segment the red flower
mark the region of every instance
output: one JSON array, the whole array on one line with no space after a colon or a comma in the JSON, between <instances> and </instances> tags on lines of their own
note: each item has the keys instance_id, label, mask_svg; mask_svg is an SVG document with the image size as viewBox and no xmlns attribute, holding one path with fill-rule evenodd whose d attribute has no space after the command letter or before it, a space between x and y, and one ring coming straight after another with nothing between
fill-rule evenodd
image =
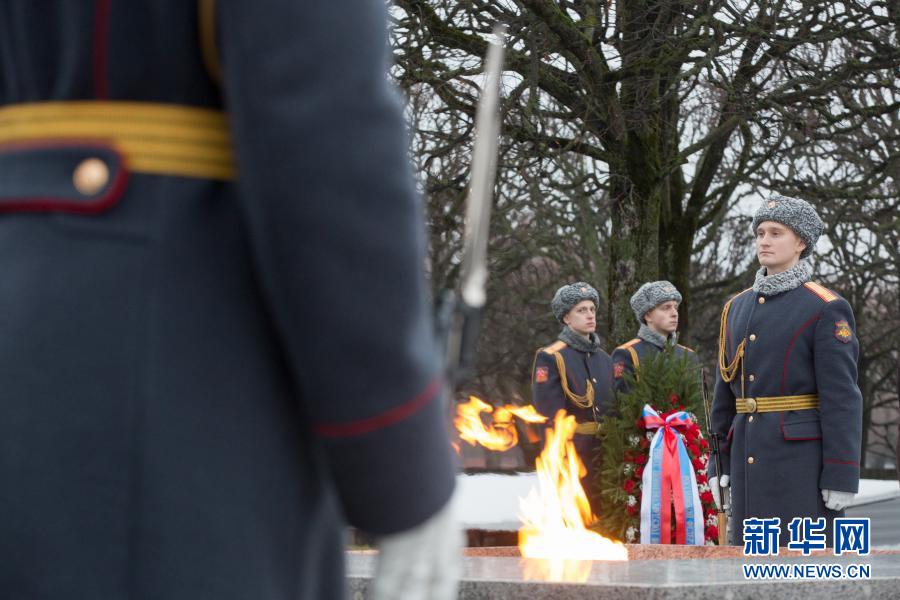
<instances>
[{"instance_id":1,"label":"red flower","mask_svg":"<svg viewBox=\"0 0 900 600\"><path fill-rule=\"evenodd\" d=\"M699 497L703 503L709 504L714 502L714 498L711 492L712 491L706 491L702 493L701 493Z\"/></svg>"},{"instance_id":2,"label":"red flower","mask_svg":"<svg viewBox=\"0 0 900 600\"><path fill-rule=\"evenodd\" d=\"M679 401L679 398L677 394L673 393L671 393L669 397L669 403L673 405L677 405Z\"/></svg>"},{"instance_id":3,"label":"red flower","mask_svg":"<svg viewBox=\"0 0 900 600\"><path fill-rule=\"evenodd\" d=\"M623 461L626 462L633 462L633 458L631 453L626 451L623 456Z\"/></svg>"},{"instance_id":4,"label":"red flower","mask_svg":"<svg viewBox=\"0 0 900 600\"><path fill-rule=\"evenodd\" d=\"M700 459L696 458L692 460L692 464L693 466L696 471L700 471L703 469L703 465Z\"/></svg>"},{"instance_id":5,"label":"red flower","mask_svg":"<svg viewBox=\"0 0 900 600\"><path fill-rule=\"evenodd\" d=\"M643 465L647 463L647 456L642 454L640 455L639 455L634 458L634 462L639 465Z\"/></svg>"},{"instance_id":6,"label":"red flower","mask_svg":"<svg viewBox=\"0 0 900 600\"><path fill-rule=\"evenodd\" d=\"M622 486L626 493L631 494L634 489L635 485L635 481L632 479L630 479L625 482L626 483Z\"/></svg>"},{"instance_id":7,"label":"red flower","mask_svg":"<svg viewBox=\"0 0 900 600\"><path fill-rule=\"evenodd\" d=\"M700 446L705 450L709 448L709 444L707 440L705 439L701 439L700 442Z\"/></svg>"},{"instance_id":8,"label":"red flower","mask_svg":"<svg viewBox=\"0 0 900 600\"><path fill-rule=\"evenodd\" d=\"M640 438L639 447L642 449L646 449L650 446L650 442L645 436Z\"/></svg>"},{"instance_id":9,"label":"red flower","mask_svg":"<svg viewBox=\"0 0 900 600\"><path fill-rule=\"evenodd\" d=\"M708 481L706 476L703 471L699 471L696 475L696 478L698 485L705 483Z\"/></svg>"},{"instance_id":10,"label":"red flower","mask_svg":"<svg viewBox=\"0 0 900 600\"><path fill-rule=\"evenodd\" d=\"M630 516L635 516L638 514L639 508L637 504L636 504L632 506L626 506L626 510Z\"/></svg>"},{"instance_id":11,"label":"red flower","mask_svg":"<svg viewBox=\"0 0 900 600\"><path fill-rule=\"evenodd\" d=\"M643 418L640 418L635 421L635 427L639 429L645 429L645 426Z\"/></svg>"},{"instance_id":12,"label":"red flower","mask_svg":"<svg viewBox=\"0 0 900 600\"><path fill-rule=\"evenodd\" d=\"M707 539L716 540L718 539L718 531L717 526L711 525L706 527L705 532L705 536Z\"/></svg>"},{"instance_id":13,"label":"red flower","mask_svg":"<svg viewBox=\"0 0 900 600\"><path fill-rule=\"evenodd\" d=\"M643 474L644 470L644 466L638 466L635 471L635 473L636 477L641 478Z\"/></svg>"}]
</instances>

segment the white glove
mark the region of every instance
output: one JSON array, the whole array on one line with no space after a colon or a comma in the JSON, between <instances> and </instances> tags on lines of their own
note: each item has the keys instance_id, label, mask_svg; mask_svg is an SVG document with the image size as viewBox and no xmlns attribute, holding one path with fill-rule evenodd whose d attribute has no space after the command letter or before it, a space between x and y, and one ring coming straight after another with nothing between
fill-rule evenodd
<instances>
[{"instance_id":1,"label":"white glove","mask_svg":"<svg viewBox=\"0 0 900 600\"><path fill-rule=\"evenodd\" d=\"M821 491L824 502L827 508L836 511L842 510L850 505L854 499L856 494L851 492L838 491L834 490L822 489Z\"/></svg>"},{"instance_id":2,"label":"white glove","mask_svg":"<svg viewBox=\"0 0 900 600\"><path fill-rule=\"evenodd\" d=\"M411 529L380 538L377 543L379 553L373 583L372 600L448 600L456 598L462 562L463 533L457 518L456 497L455 493L445 506L425 522Z\"/></svg>"},{"instance_id":3,"label":"white glove","mask_svg":"<svg viewBox=\"0 0 900 600\"><path fill-rule=\"evenodd\" d=\"M722 502L722 493L720 487L727 488L730 483L730 476L726 474L720 478L715 476L709 479L709 484L712 495L713 495L716 506L720 509L724 509Z\"/></svg>"}]
</instances>

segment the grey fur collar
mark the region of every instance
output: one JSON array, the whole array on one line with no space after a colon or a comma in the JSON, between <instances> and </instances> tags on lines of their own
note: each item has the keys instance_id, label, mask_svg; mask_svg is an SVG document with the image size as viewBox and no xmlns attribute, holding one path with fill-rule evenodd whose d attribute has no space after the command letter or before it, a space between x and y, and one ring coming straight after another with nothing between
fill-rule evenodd
<instances>
[{"instance_id":1,"label":"grey fur collar","mask_svg":"<svg viewBox=\"0 0 900 600\"><path fill-rule=\"evenodd\" d=\"M797 288L811 280L813 269L809 261L805 259L801 259L797 264L785 271L771 276L766 276L767 270L765 267L761 267L757 273L752 290L764 296L774 296Z\"/></svg>"},{"instance_id":2,"label":"grey fur collar","mask_svg":"<svg viewBox=\"0 0 900 600\"><path fill-rule=\"evenodd\" d=\"M588 339L578 334L565 325L563 329L559 334L558 339L564 342L570 347L578 351L594 353L599 352L601 348L598 337L595 333L591 333Z\"/></svg>"},{"instance_id":3,"label":"grey fur collar","mask_svg":"<svg viewBox=\"0 0 900 600\"><path fill-rule=\"evenodd\" d=\"M649 328L646 323L642 323L637 334L637 337L655 346L661 350L665 348L667 344L674 346L677 342L677 332L673 333L667 338Z\"/></svg>"}]
</instances>

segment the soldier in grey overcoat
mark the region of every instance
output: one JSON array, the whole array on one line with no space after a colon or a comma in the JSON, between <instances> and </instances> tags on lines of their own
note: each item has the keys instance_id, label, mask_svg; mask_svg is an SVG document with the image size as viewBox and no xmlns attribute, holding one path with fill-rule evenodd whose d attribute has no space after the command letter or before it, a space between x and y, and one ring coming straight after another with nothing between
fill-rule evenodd
<instances>
[{"instance_id":1,"label":"soldier in grey overcoat","mask_svg":"<svg viewBox=\"0 0 900 600\"><path fill-rule=\"evenodd\" d=\"M627 373L634 373L643 359L653 356L668 348L678 357L686 356L695 364L700 364L696 354L691 348L677 343L678 309L683 297L672 283L664 280L644 283L630 299L630 305L639 324L639 328L635 338L617 347L612 354L614 385L617 392L628 392Z\"/></svg>"},{"instance_id":2,"label":"soldier in grey overcoat","mask_svg":"<svg viewBox=\"0 0 900 600\"><path fill-rule=\"evenodd\" d=\"M719 482L731 483L735 543L742 544L744 518L781 518L781 546L788 543L788 525L794 517L826 517L829 544L833 521L851 501L859 485L862 399L857 383L858 343L853 313L848 302L836 293L811 280L812 268L808 259L824 226L813 207L803 200L774 195L757 210L752 223L760 265L753 287L738 294L726 302L721 316L719 362L711 419L714 432L727 442L722 479L710 481L717 496ZM710 476L716 476L715 461L709 461Z\"/></svg>"},{"instance_id":3,"label":"soldier in grey overcoat","mask_svg":"<svg viewBox=\"0 0 900 600\"><path fill-rule=\"evenodd\" d=\"M599 295L593 287L583 281L559 287L551 303L553 312L563 328L555 342L536 351L532 375L533 402L538 411L552 420L558 410L562 410L576 418L577 426L573 443L587 471L582 483L595 514L599 513L599 495L594 485L597 466L595 451L599 443L597 434L602 418L612 407L613 396L611 359L601 346L596 332L596 310L599 305Z\"/></svg>"},{"instance_id":4,"label":"soldier in grey overcoat","mask_svg":"<svg viewBox=\"0 0 900 600\"><path fill-rule=\"evenodd\" d=\"M409 169L401 104L388 82L387 10L382 2L107 0L93 2L4 0L0 12L0 549L0 596L7 599L278 600L345 598L345 542L348 525L376 536L381 550L376 587L395 582L380 598L455 597L454 586L433 586L455 572L460 535L451 524L456 462L446 432L444 388L423 267L425 255L423 206Z\"/></svg>"}]
</instances>

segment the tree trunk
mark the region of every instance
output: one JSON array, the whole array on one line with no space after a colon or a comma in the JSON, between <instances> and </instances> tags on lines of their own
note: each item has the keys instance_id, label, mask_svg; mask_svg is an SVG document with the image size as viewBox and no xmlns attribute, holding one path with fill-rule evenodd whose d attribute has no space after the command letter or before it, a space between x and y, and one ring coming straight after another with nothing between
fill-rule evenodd
<instances>
[{"instance_id":1,"label":"tree trunk","mask_svg":"<svg viewBox=\"0 0 900 600\"><path fill-rule=\"evenodd\" d=\"M629 152L628 168L611 172L612 222L612 234L609 241L608 303L608 319L610 347L614 347L633 337L637 324L630 306L630 298L642 283L656 278L659 270L658 258L659 216L661 193L653 167L652 157L657 155L655 151L641 152L641 147L646 148L646 144L635 144L633 150ZM642 171L645 176L637 177L632 174Z\"/></svg>"}]
</instances>

